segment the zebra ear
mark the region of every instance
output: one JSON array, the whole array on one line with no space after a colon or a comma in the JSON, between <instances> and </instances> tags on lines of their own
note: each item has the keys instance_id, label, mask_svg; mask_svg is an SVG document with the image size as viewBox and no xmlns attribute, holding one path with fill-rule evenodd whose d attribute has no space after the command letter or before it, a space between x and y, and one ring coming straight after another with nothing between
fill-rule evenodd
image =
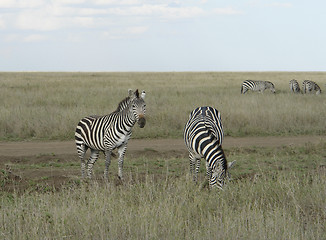
<instances>
[{"instance_id":1,"label":"zebra ear","mask_svg":"<svg viewBox=\"0 0 326 240\"><path fill-rule=\"evenodd\" d=\"M136 91L134 93L137 98L139 98L139 92L137 88Z\"/></svg>"},{"instance_id":2,"label":"zebra ear","mask_svg":"<svg viewBox=\"0 0 326 240\"><path fill-rule=\"evenodd\" d=\"M128 89L128 95L130 98L133 94L134 93L132 89Z\"/></svg>"},{"instance_id":3,"label":"zebra ear","mask_svg":"<svg viewBox=\"0 0 326 240\"><path fill-rule=\"evenodd\" d=\"M229 163L228 162L228 167L229 169L233 167L236 161L235 159L234 161L233 161Z\"/></svg>"},{"instance_id":4,"label":"zebra ear","mask_svg":"<svg viewBox=\"0 0 326 240\"><path fill-rule=\"evenodd\" d=\"M145 90L142 90L140 97L143 99L145 99L146 94Z\"/></svg>"}]
</instances>

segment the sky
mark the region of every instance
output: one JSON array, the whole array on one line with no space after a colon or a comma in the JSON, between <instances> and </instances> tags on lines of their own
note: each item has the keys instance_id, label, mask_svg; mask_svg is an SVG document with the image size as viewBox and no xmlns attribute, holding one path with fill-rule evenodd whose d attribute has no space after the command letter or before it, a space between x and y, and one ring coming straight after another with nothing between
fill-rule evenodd
<instances>
[{"instance_id":1,"label":"sky","mask_svg":"<svg viewBox=\"0 0 326 240\"><path fill-rule=\"evenodd\" d=\"M0 71L75 71L79 72L100 71L244 71L326 71L326 1L286 0L164 0L0 0Z\"/></svg>"}]
</instances>

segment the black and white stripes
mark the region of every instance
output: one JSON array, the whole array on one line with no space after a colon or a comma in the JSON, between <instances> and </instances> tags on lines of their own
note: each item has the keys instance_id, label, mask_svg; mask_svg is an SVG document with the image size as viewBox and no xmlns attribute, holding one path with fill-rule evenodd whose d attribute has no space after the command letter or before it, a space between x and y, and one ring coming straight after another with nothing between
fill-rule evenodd
<instances>
[{"instance_id":1,"label":"black and white stripes","mask_svg":"<svg viewBox=\"0 0 326 240\"><path fill-rule=\"evenodd\" d=\"M241 93L244 94L249 90L253 91L257 91L261 93L265 91L267 89L271 89L269 90L273 93L275 93L275 88L273 83L268 81L259 81L247 80L243 82L241 88Z\"/></svg>"},{"instance_id":2,"label":"black and white stripes","mask_svg":"<svg viewBox=\"0 0 326 240\"><path fill-rule=\"evenodd\" d=\"M227 175L228 166L222 146L223 138L224 134L220 116L220 113L215 109L211 107L200 107L193 110L190 114L189 119L185 126L184 133L184 140L189 152L190 167L190 171L193 176L193 180L197 183L197 176L200 165L201 158L205 158L206 162L207 178L208 178L209 186L222 189Z\"/></svg>"},{"instance_id":3,"label":"black and white stripes","mask_svg":"<svg viewBox=\"0 0 326 240\"><path fill-rule=\"evenodd\" d=\"M303 93L316 93L318 96L321 92L321 89L317 83L313 81L309 80L304 80L302 85L302 89Z\"/></svg>"},{"instance_id":4,"label":"black and white stripes","mask_svg":"<svg viewBox=\"0 0 326 240\"><path fill-rule=\"evenodd\" d=\"M119 166L118 175L121 179L123 176L123 172L122 172L124 157L126 150L128 141L131 135L132 128L137 121L140 127L143 128L146 122L145 118L146 106L144 100L137 90L134 92L129 90L129 96L120 102L117 110L108 115L100 116L92 116L86 117L80 120L75 131L75 139L77 150L81 163L82 176L85 177L86 165L87 167L87 176L91 179L93 166L98 158L100 150L104 152L106 158L104 175L106 179L108 176L108 170L111 160L111 154L113 149L117 148L119 153L118 168ZM91 154L89 160L85 162L85 154L89 147Z\"/></svg>"},{"instance_id":5,"label":"black and white stripes","mask_svg":"<svg viewBox=\"0 0 326 240\"><path fill-rule=\"evenodd\" d=\"M291 79L289 83L290 91L294 93L300 93L300 87L298 81L294 79Z\"/></svg>"}]
</instances>

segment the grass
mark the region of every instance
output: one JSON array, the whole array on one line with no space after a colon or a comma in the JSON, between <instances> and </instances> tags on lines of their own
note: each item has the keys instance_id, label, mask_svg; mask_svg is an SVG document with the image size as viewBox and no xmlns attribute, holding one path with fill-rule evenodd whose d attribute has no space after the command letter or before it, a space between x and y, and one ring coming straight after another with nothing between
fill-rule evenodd
<instances>
[{"instance_id":1,"label":"grass","mask_svg":"<svg viewBox=\"0 0 326 240\"><path fill-rule=\"evenodd\" d=\"M41 187L38 180L47 181L47 177L41 176L37 179L30 179L29 188L25 193L1 191L0 234L3 239L178 239L213 239L217 238L232 239L325 239L326 235L326 188L326 167L325 163L326 142L315 145L307 145L300 147L256 148L233 148L225 150L229 161L237 160L237 165L232 171L232 181L228 183L224 191L211 191L194 184L188 174L189 167L186 158L139 157L125 160L126 184L116 183L117 164L115 160L111 163L109 184L99 180L84 182L72 177L57 191L49 185ZM103 160L99 160L95 166L97 177L103 174ZM199 176L200 182L204 181L204 164L202 163ZM14 173L20 164L28 165L28 162L10 166ZM40 171L47 170L49 166L40 164ZM66 166L62 165L62 171L67 171ZM28 166L23 170L28 172Z\"/></svg>"},{"instance_id":2,"label":"grass","mask_svg":"<svg viewBox=\"0 0 326 240\"><path fill-rule=\"evenodd\" d=\"M125 183L121 184L116 178L117 166L116 159L111 163L108 184L101 180L104 168L103 156L94 166L96 180L88 182L80 181L80 168L77 155L72 159L58 155L40 156L15 159L0 170L0 238L7 239L212 239L220 238L231 239L326 239L326 167L325 162L326 142L315 145L310 144L300 147L293 146L272 148L235 148L225 149L228 161L238 160L232 171L232 180L223 191L210 191L200 187L205 178L205 163L201 165L198 185L194 184L188 174L189 170L187 156L165 157L148 148L143 156L126 156L124 167ZM325 81L325 73L312 72L217 73L0 73L0 140L63 139L72 139L75 127L80 118L93 114L105 114L114 110L118 102L126 95L129 88L146 89L147 125L143 130L135 126L133 138L180 138L190 111L197 106L210 105L219 109L222 115L226 135L237 136L306 135L326 135L325 123L326 109L324 105L326 95L293 95L288 92L288 81L294 78L298 80L313 79L323 88ZM276 84L277 94L256 94L240 95L240 86L244 79L270 80ZM63 184L55 188L58 181Z\"/></svg>"},{"instance_id":3,"label":"grass","mask_svg":"<svg viewBox=\"0 0 326 240\"><path fill-rule=\"evenodd\" d=\"M62 140L73 139L75 127L80 118L93 114L102 115L112 112L116 107L119 101L126 97L128 88L146 90L147 116L147 124L144 129L134 128L133 138L178 138L182 137L183 128L190 111L199 106L210 105L218 109L221 113L226 135L235 136L306 135L326 135L324 120L326 109L323 104L326 100L326 95L299 95L289 94L288 81L295 78L301 82L305 79L311 79L318 82L322 89L326 81L324 72L238 72L158 73L9 73L1 72L0 80L0 140L4 141L40 139L57 139ZM267 92L263 94L251 93L244 95L240 95L240 87L242 82L247 79L271 80L276 86L277 94L273 95Z\"/></svg>"}]
</instances>

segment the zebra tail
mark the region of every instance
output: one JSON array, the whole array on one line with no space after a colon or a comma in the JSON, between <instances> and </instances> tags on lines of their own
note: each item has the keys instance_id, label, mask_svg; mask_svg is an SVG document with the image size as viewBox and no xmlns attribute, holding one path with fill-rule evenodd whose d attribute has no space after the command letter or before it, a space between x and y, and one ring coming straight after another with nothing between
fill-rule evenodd
<instances>
[{"instance_id":1,"label":"zebra tail","mask_svg":"<svg viewBox=\"0 0 326 240\"><path fill-rule=\"evenodd\" d=\"M241 95L243 92L243 86L241 86Z\"/></svg>"}]
</instances>

